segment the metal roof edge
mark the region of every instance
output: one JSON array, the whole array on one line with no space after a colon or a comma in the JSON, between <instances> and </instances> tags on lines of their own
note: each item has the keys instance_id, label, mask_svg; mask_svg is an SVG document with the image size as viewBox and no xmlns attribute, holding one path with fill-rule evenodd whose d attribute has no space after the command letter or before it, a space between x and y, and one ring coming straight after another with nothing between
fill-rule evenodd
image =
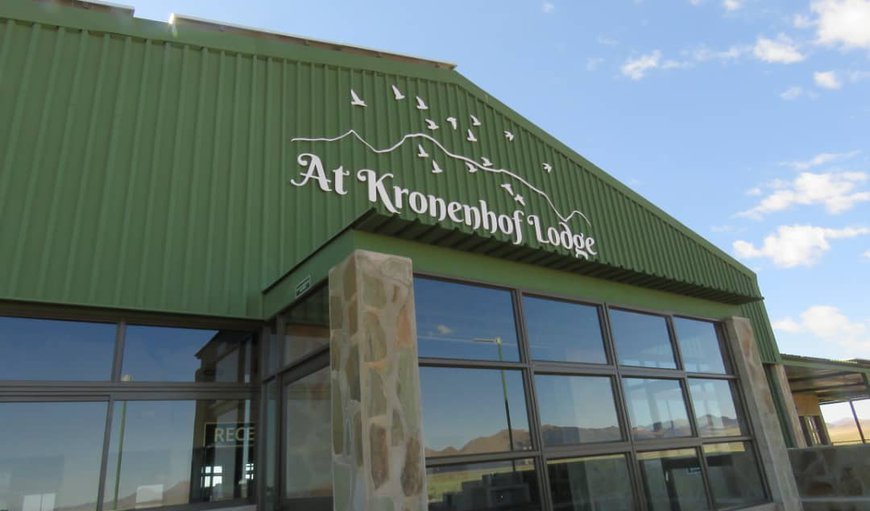
<instances>
[{"instance_id":1,"label":"metal roof edge","mask_svg":"<svg viewBox=\"0 0 870 511\"><path fill-rule=\"evenodd\" d=\"M610 184L642 206L650 209L653 213L669 222L677 229L717 257L745 275L757 279L756 273L732 256L638 193L630 188L597 165L561 141L478 86L459 71L453 70L457 79L456 84L465 88L473 94L478 95L493 103L495 107L506 110L518 120L526 124L526 128L545 140L567 156L596 172Z\"/></svg>"}]
</instances>

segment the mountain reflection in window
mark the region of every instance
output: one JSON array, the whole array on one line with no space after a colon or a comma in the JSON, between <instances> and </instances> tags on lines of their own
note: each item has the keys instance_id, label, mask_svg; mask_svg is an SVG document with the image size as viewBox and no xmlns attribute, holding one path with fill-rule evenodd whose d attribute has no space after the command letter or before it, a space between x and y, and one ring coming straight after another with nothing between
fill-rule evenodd
<instances>
[{"instance_id":1,"label":"mountain reflection in window","mask_svg":"<svg viewBox=\"0 0 870 511\"><path fill-rule=\"evenodd\" d=\"M622 438L613 396L612 383L610 377L546 375L536 375L535 380L544 446L555 446L569 444L618 441Z\"/></svg>"},{"instance_id":2,"label":"mountain reflection in window","mask_svg":"<svg viewBox=\"0 0 870 511\"><path fill-rule=\"evenodd\" d=\"M504 290L415 277L414 285L419 357L455 358L502 361L519 361L519 355L511 292Z\"/></svg>"},{"instance_id":3,"label":"mountain reflection in window","mask_svg":"<svg viewBox=\"0 0 870 511\"><path fill-rule=\"evenodd\" d=\"M690 436L692 433L688 417L687 409L679 380L657 379L624 378L623 383L626 400L631 420L633 437L637 440L659 438L679 437Z\"/></svg>"},{"instance_id":4,"label":"mountain reflection in window","mask_svg":"<svg viewBox=\"0 0 870 511\"><path fill-rule=\"evenodd\" d=\"M534 462L529 459L514 460L485 463L431 467L427 468L428 507L429 511L487 511L492 510L535 511L541 509L537 478Z\"/></svg>"},{"instance_id":5,"label":"mountain reflection in window","mask_svg":"<svg viewBox=\"0 0 870 511\"><path fill-rule=\"evenodd\" d=\"M420 367L423 427L427 457L523 450L530 450L531 444L522 378L520 372L515 370Z\"/></svg>"}]
</instances>

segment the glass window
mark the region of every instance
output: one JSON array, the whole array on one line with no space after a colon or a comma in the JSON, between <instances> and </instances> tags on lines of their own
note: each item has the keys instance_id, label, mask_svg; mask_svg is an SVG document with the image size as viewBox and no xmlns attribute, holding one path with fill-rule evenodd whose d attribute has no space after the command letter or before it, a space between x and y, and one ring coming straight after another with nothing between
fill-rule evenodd
<instances>
[{"instance_id":1,"label":"glass window","mask_svg":"<svg viewBox=\"0 0 870 511\"><path fill-rule=\"evenodd\" d=\"M625 455L613 455L550 461L547 466L554 509L577 511L608 510L613 511L629 511L634 509L633 494Z\"/></svg>"},{"instance_id":2,"label":"glass window","mask_svg":"<svg viewBox=\"0 0 870 511\"><path fill-rule=\"evenodd\" d=\"M530 350L532 359L565 362L579 362L605 364L607 360L597 307L561 301L525 296L522 301Z\"/></svg>"},{"instance_id":3,"label":"glass window","mask_svg":"<svg viewBox=\"0 0 870 511\"><path fill-rule=\"evenodd\" d=\"M284 364L288 364L309 354L328 348L329 344L329 319L328 292L326 287L321 287L293 307L284 317Z\"/></svg>"},{"instance_id":4,"label":"glass window","mask_svg":"<svg viewBox=\"0 0 870 511\"><path fill-rule=\"evenodd\" d=\"M743 434L744 430L741 417L737 414L731 382L724 380L714 380L690 378L688 383L698 429L701 436L737 436Z\"/></svg>"},{"instance_id":5,"label":"glass window","mask_svg":"<svg viewBox=\"0 0 870 511\"><path fill-rule=\"evenodd\" d=\"M861 443L861 435L851 407L848 401L843 402L820 405L820 407L826 426L831 443L835 445L842 444Z\"/></svg>"},{"instance_id":6,"label":"glass window","mask_svg":"<svg viewBox=\"0 0 870 511\"><path fill-rule=\"evenodd\" d=\"M623 365L675 369L676 364L665 317L653 315L614 309L609 309L610 321L619 362Z\"/></svg>"},{"instance_id":7,"label":"glass window","mask_svg":"<svg viewBox=\"0 0 870 511\"><path fill-rule=\"evenodd\" d=\"M419 356L508 361L519 361L519 355L511 292L505 290L420 278L416 278L414 285Z\"/></svg>"},{"instance_id":8,"label":"glass window","mask_svg":"<svg viewBox=\"0 0 870 511\"><path fill-rule=\"evenodd\" d=\"M328 366L287 385L284 392L284 409L285 489L287 498L293 500L332 496L332 442L330 384L330 374Z\"/></svg>"},{"instance_id":9,"label":"glass window","mask_svg":"<svg viewBox=\"0 0 870 511\"><path fill-rule=\"evenodd\" d=\"M530 458L498 462L431 467L427 468L428 507L429 511L463 511L514 510L533 511L541 509L537 480L534 463Z\"/></svg>"},{"instance_id":10,"label":"glass window","mask_svg":"<svg viewBox=\"0 0 870 511\"><path fill-rule=\"evenodd\" d=\"M708 509L707 501L701 469L698 457L694 449L682 449L639 453L638 457L649 511L694 510Z\"/></svg>"},{"instance_id":11,"label":"glass window","mask_svg":"<svg viewBox=\"0 0 870 511\"><path fill-rule=\"evenodd\" d=\"M531 444L523 384L520 371L515 370L420 367L423 426L427 456L438 456L531 449Z\"/></svg>"},{"instance_id":12,"label":"glass window","mask_svg":"<svg viewBox=\"0 0 870 511\"><path fill-rule=\"evenodd\" d=\"M106 476L104 510L121 510L245 498L251 496L254 489L254 428L248 401L222 400L198 401L121 401L115 403L108 467Z\"/></svg>"},{"instance_id":13,"label":"glass window","mask_svg":"<svg viewBox=\"0 0 870 511\"><path fill-rule=\"evenodd\" d=\"M679 380L658 379L624 378L623 385L632 426L632 434L634 438L640 440L645 439L690 436L692 434L681 386Z\"/></svg>"},{"instance_id":14,"label":"glass window","mask_svg":"<svg viewBox=\"0 0 870 511\"><path fill-rule=\"evenodd\" d=\"M107 380L111 379L117 325L112 323L95 323L7 317L0 317L0 380Z\"/></svg>"},{"instance_id":15,"label":"glass window","mask_svg":"<svg viewBox=\"0 0 870 511\"><path fill-rule=\"evenodd\" d=\"M125 335L122 381L185 381L208 382L250 382L253 338L252 333L220 330L141 326L127 326Z\"/></svg>"},{"instance_id":16,"label":"glass window","mask_svg":"<svg viewBox=\"0 0 870 511\"><path fill-rule=\"evenodd\" d=\"M865 436L870 443L870 399L864 399L862 400L857 400L852 402L861 427Z\"/></svg>"},{"instance_id":17,"label":"glass window","mask_svg":"<svg viewBox=\"0 0 870 511\"><path fill-rule=\"evenodd\" d=\"M622 438L615 405L611 377L544 375L536 375L535 379L543 440L545 446L597 442L617 441Z\"/></svg>"},{"instance_id":18,"label":"glass window","mask_svg":"<svg viewBox=\"0 0 870 511\"><path fill-rule=\"evenodd\" d=\"M43 403L0 403L0 509L11 511L51 511L55 509L95 509L99 484L101 457L107 410L107 402L87 402Z\"/></svg>"},{"instance_id":19,"label":"glass window","mask_svg":"<svg viewBox=\"0 0 870 511\"><path fill-rule=\"evenodd\" d=\"M715 505L719 508L744 506L764 501L766 497L755 456L749 443L737 443L709 444L703 448L708 468L708 472Z\"/></svg>"},{"instance_id":20,"label":"glass window","mask_svg":"<svg viewBox=\"0 0 870 511\"><path fill-rule=\"evenodd\" d=\"M684 367L686 371L725 374L726 370L723 358L721 343L714 323L683 318L674 318L674 325Z\"/></svg>"}]
</instances>

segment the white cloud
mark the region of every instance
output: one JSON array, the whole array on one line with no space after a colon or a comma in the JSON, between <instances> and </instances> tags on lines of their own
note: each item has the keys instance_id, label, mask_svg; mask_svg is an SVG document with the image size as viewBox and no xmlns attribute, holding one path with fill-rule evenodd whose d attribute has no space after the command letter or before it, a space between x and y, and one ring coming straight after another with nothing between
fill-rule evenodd
<instances>
[{"instance_id":1,"label":"white cloud","mask_svg":"<svg viewBox=\"0 0 870 511\"><path fill-rule=\"evenodd\" d=\"M689 0L689 3L694 6L700 6L703 2L703 0Z\"/></svg>"},{"instance_id":2,"label":"white cloud","mask_svg":"<svg viewBox=\"0 0 870 511\"><path fill-rule=\"evenodd\" d=\"M852 48L859 48L870 49L870 0L816 0L811 5L811 9L818 17L815 22L817 30L817 41L822 44L838 46L845 49Z\"/></svg>"},{"instance_id":3,"label":"white cloud","mask_svg":"<svg viewBox=\"0 0 870 511\"><path fill-rule=\"evenodd\" d=\"M545 14L549 14L555 11L555 6L552 2L546 1L545 0L542 4L542 10Z\"/></svg>"},{"instance_id":4,"label":"white cloud","mask_svg":"<svg viewBox=\"0 0 870 511\"><path fill-rule=\"evenodd\" d=\"M734 45L725 50L715 50L702 46L690 52L691 58L698 62L704 62L716 60L719 61L733 61L740 58L749 52L752 48L748 46Z\"/></svg>"},{"instance_id":5,"label":"white cloud","mask_svg":"<svg viewBox=\"0 0 870 511\"><path fill-rule=\"evenodd\" d=\"M746 190L745 194L749 196L760 196L763 194L763 190L759 187L753 187L753 188Z\"/></svg>"},{"instance_id":6,"label":"white cloud","mask_svg":"<svg viewBox=\"0 0 870 511\"><path fill-rule=\"evenodd\" d=\"M793 181L777 180L766 185L772 191L753 208L738 213L737 216L746 217L759 220L767 214L785 210L797 205L807 206L816 205L823 205L829 214L838 214L853 208L856 204L870 201L870 191L857 189L868 180L868 174L863 172L836 172L820 173L802 172Z\"/></svg>"},{"instance_id":7,"label":"white cloud","mask_svg":"<svg viewBox=\"0 0 870 511\"><path fill-rule=\"evenodd\" d=\"M792 40L783 34L780 34L776 40L759 37L753 49L753 54L759 59L766 62L789 64L799 62L805 58L796 45Z\"/></svg>"},{"instance_id":8,"label":"white cloud","mask_svg":"<svg viewBox=\"0 0 870 511\"><path fill-rule=\"evenodd\" d=\"M452 333L453 333L453 329L447 326L442 324L438 324L437 326L436 324L436 329L440 335L448 335Z\"/></svg>"},{"instance_id":9,"label":"white cloud","mask_svg":"<svg viewBox=\"0 0 870 511\"><path fill-rule=\"evenodd\" d=\"M607 46L614 46L619 44L618 40L614 38L602 35L599 35L596 39L596 43Z\"/></svg>"},{"instance_id":10,"label":"white cloud","mask_svg":"<svg viewBox=\"0 0 870 511\"><path fill-rule=\"evenodd\" d=\"M796 321L790 317L772 322L773 327L780 331L790 333L799 333L806 332L824 341L838 344L854 352L866 353L870 352L870 324L864 322L851 320L836 307L828 305L815 305L808 308L800 314L800 321Z\"/></svg>"},{"instance_id":11,"label":"white cloud","mask_svg":"<svg viewBox=\"0 0 870 511\"><path fill-rule=\"evenodd\" d=\"M792 317L788 317L781 320L772 321L772 326L775 330L787 332L792 333L796 333L802 331L802 326L791 318Z\"/></svg>"},{"instance_id":12,"label":"white cloud","mask_svg":"<svg viewBox=\"0 0 870 511\"><path fill-rule=\"evenodd\" d=\"M793 24L795 28L804 29L813 26L813 22L806 16L802 14L796 14L793 19Z\"/></svg>"},{"instance_id":13,"label":"white cloud","mask_svg":"<svg viewBox=\"0 0 870 511\"><path fill-rule=\"evenodd\" d=\"M766 258L773 262L775 266L782 268L792 268L800 266L812 266L818 263L824 253L830 250L830 240L858 237L870 234L870 228L864 227L851 227L840 229L835 229L806 225L779 226L776 233L767 236L760 247L746 241L738 240L733 243L733 248L736 255L743 259Z\"/></svg>"},{"instance_id":14,"label":"white cloud","mask_svg":"<svg viewBox=\"0 0 870 511\"><path fill-rule=\"evenodd\" d=\"M743 7L745 0L724 0L722 6L728 11L734 11L739 9Z\"/></svg>"},{"instance_id":15,"label":"white cloud","mask_svg":"<svg viewBox=\"0 0 870 511\"><path fill-rule=\"evenodd\" d=\"M815 167L829 163L833 161L851 158L860 154L860 149L847 152L839 153L821 153L816 155L808 160L804 160L787 162L781 164L794 168L796 170L801 171L808 170Z\"/></svg>"},{"instance_id":16,"label":"white cloud","mask_svg":"<svg viewBox=\"0 0 870 511\"><path fill-rule=\"evenodd\" d=\"M628 59L621 69L623 75L627 76L633 80L639 80L643 78L649 70L660 67L661 53L658 49L651 53L634 59Z\"/></svg>"},{"instance_id":17,"label":"white cloud","mask_svg":"<svg viewBox=\"0 0 870 511\"><path fill-rule=\"evenodd\" d=\"M848 73L849 80L854 83L857 82L862 81L866 79L870 79L870 71L852 71Z\"/></svg>"},{"instance_id":18,"label":"white cloud","mask_svg":"<svg viewBox=\"0 0 870 511\"><path fill-rule=\"evenodd\" d=\"M792 101L798 99L803 93L803 89L798 86L793 86L780 93L780 97L784 100L788 101Z\"/></svg>"},{"instance_id":19,"label":"white cloud","mask_svg":"<svg viewBox=\"0 0 870 511\"><path fill-rule=\"evenodd\" d=\"M865 258L870 259L870 250L867 250L861 255Z\"/></svg>"},{"instance_id":20,"label":"white cloud","mask_svg":"<svg viewBox=\"0 0 870 511\"><path fill-rule=\"evenodd\" d=\"M834 71L827 71L825 72L815 72L813 76L816 85L825 89L836 90L841 88L842 84ZM869 26L867 30L870 30Z\"/></svg>"}]
</instances>

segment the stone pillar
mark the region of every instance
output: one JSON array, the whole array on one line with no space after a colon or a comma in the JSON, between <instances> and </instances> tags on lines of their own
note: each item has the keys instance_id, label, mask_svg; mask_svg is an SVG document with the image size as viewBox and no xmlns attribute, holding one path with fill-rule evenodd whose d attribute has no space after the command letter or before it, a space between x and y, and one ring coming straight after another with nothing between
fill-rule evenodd
<instances>
[{"instance_id":1,"label":"stone pillar","mask_svg":"<svg viewBox=\"0 0 870 511\"><path fill-rule=\"evenodd\" d=\"M788 425L795 443L794 447L801 448L807 447L800 423L799 415L797 409L797 397L792 393L784 366L780 363L772 366L774 372L775 380L779 388L774 391L778 391L782 399Z\"/></svg>"},{"instance_id":2,"label":"stone pillar","mask_svg":"<svg viewBox=\"0 0 870 511\"><path fill-rule=\"evenodd\" d=\"M424 511L427 506L424 453L421 430L420 390L411 260L405 258L358 250L329 272L333 477L334 510L342 511Z\"/></svg>"},{"instance_id":3,"label":"stone pillar","mask_svg":"<svg viewBox=\"0 0 870 511\"><path fill-rule=\"evenodd\" d=\"M725 321L729 343L734 354L737 373L741 380L745 405L751 418L753 433L757 443L763 469L767 477L773 500L786 511L801 510L802 508L792 468L779 423L779 419L749 318L732 317Z\"/></svg>"}]
</instances>

